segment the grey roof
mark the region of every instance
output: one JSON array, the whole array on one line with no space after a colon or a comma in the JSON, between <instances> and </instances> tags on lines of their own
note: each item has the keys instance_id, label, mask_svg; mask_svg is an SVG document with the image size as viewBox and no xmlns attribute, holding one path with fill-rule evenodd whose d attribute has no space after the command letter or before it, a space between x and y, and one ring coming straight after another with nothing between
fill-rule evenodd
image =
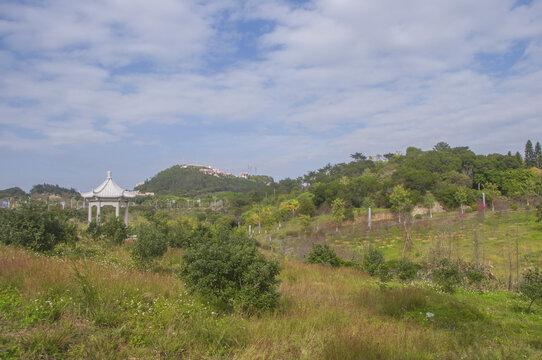
<instances>
[{"instance_id":1,"label":"grey roof","mask_svg":"<svg viewBox=\"0 0 542 360\"><path fill-rule=\"evenodd\" d=\"M109 199L114 198L132 198L136 197L136 193L132 191L122 189L121 187L114 182L111 176L111 171L108 171L106 180L96 188L89 192L80 194L85 198L90 198L94 197L99 198L105 198Z\"/></svg>"}]
</instances>

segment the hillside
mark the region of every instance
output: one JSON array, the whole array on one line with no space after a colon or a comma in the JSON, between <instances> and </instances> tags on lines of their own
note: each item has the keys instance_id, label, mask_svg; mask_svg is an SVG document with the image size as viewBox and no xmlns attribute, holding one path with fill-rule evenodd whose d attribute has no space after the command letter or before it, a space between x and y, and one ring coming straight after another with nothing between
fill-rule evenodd
<instances>
[{"instance_id":1,"label":"hillside","mask_svg":"<svg viewBox=\"0 0 542 360\"><path fill-rule=\"evenodd\" d=\"M17 197L25 196L26 194L21 188L17 187L12 187L14 188L3 189L5 190L0 190L0 198Z\"/></svg>"},{"instance_id":2,"label":"hillside","mask_svg":"<svg viewBox=\"0 0 542 360\"><path fill-rule=\"evenodd\" d=\"M135 188L142 192L153 192L160 195L193 196L209 193L213 193L227 191L243 193L263 187L270 183L273 183L273 178L266 176L250 176L247 178L241 178L230 175L220 175L206 174L200 170L208 171L208 168L197 166L184 166L176 165L160 172L151 179Z\"/></svg>"},{"instance_id":3,"label":"hillside","mask_svg":"<svg viewBox=\"0 0 542 360\"><path fill-rule=\"evenodd\" d=\"M38 184L33 186L29 193L32 195L58 195L56 196L71 198L69 197L80 198L80 194L75 189L71 188L70 189L62 187L58 185L44 184Z\"/></svg>"}]
</instances>

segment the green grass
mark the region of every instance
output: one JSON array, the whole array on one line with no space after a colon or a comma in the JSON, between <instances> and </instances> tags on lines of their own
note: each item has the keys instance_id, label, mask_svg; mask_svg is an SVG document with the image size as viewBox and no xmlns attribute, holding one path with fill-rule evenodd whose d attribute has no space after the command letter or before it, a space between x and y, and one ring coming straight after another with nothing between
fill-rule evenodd
<instances>
[{"instance_id":1,"label":"green grass","mask_svg":"<svg viewBox=\"0 0 542 360\"><path fill-rule=\"evenodd\" d=\"M307 265L295 260L283 260L280 289L282 296L277 311L250 318L240 313L221 313L185 290L183 284L174 274L180 263L180 251L170 250L165 257L151 268L139 269L129 262L129 244L118 246L82 241L76 248L51 256L35 255L24 250L0 246L0 358L113 359L277 359L515 359L519 358L536 359L542 357L542 304L535 303L533 312L526 314L527 301L512 293L504 291L479 292L460 289L453 295L443 293L429 283L419 282L410 286L392 283L384 287L362 272L351 268L334 269L317 265ZM275 252L265 252L270 256L276 256Z\"/></svg>"}]
</instances>

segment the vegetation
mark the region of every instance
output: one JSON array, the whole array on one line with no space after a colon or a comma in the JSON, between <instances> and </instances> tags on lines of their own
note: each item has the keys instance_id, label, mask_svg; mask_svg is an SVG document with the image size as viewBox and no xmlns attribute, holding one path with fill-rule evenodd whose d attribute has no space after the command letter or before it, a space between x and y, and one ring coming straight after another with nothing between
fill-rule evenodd
<instances>
[{"instance_id":1,"label":"vegetation","mask_svg":"<svg viewBox=\"0 0 542 360\"><path fill-rule=\"evenodd\" d=\"M81 198L80 194L76 190L72 188L70 189L62 187L58 185L44 184L38 184L34 185L30 191L30 194L45 194L63 196L68 196L76 198Z\"/></svg>"},{"instance_id":2,"label":"vegetation","mask_svg":"<svg viewBox=\"0 0 542 360\"><path fill-rule=\"evenodd\" d=\"M316 244L318 245L313 245L313 249L309 254L307 261L307 263L314 264L329 265L333 267L337 267L342 265L343 263L342 259L336 254L335 250L331 248L328 244Z\"/></svg>"},{"instance_id":3,"label":"vegetation","mask_svg":"<svg viewBox=\"0 0 542 360\"><path fill-rule=\"evenodd\" d=\"M211 193L230 191L243 193L263 187L268 183L272 183L274 179L264 176L252 176L246 179L233 176L219 175L216 176L203 173L199 170L207 168L195 166L184 167L177 165L160 172L151 179L136 188L143 192L153 192L157 194L163 194L181 196L194 196Z\"/></svg>"},{"instance_id":4,"label":"vegetation","mask_svg":"<svg viewBox=\"0 0 542 360\"><path fill-rule=\"evenodd\" d=\"M103 224L85 224L85 210L65 209L49 204L15 204L15 209L0 209L0 358L80 358L295 359L538 359L542 356L540 264L542 253L542 235L537 206L542 194L542 172L526 163L520 154L476 155L467 148L438 143L429 152L411 147L404 153L370 157L355 152L350 163L328 165L297 179L284 179L277 183L261 179L242 179L259 185L225 193L219 185L185 190L167 175L160 194L130 206L130 227L126 228L109 207L102 209ZM199 175L214 179L228 178L202 174L197 168L178 169L193 171L195 184ZM482 206L482 191L492 210ZM371 207L372 227L367 225ZM195 193L196 198L179 197Z\"/></svg>"},{"instance_id":5,"label":"vegetation","mask_svg":"<svg viewBox=\"0 0 542 360\"><path fill-rule=\"evenodd\" d=\"M219 307L229 309L236 308L251 313L273 310L277 305L280 294L275 290L278 283L276 277L280 271L278 263L266 260L258 251L254 243L242 233L220 229L219 233L212 234L203 241L196 242L187 248L183 255L183 265L180 273L188 286L197 291L206 298L218 303Z\"/></svg>"},{"instance_id":6,"label":"vegetation","mask_svg":"<svg viewBox=\"0 0 542 360\"><path fill-rule=\"evenodd\" d=\"M520 290L530 301L527 311L530 311L532 304L538 299L542 299L542 273L540 273L539 268L537 267L533 269L527 269L523 275L522 283L521 281L520 286Z\"/></svg>"},{"instance_id":7,"label":"vegetation","mask_svg":"<svg viewBox=\"0 0 542 360\"><path fill-rule=\"evenodd\" d=\"M36 202L31 202L14 209L0 209L0 243L9 245L22 246L38 251L48 251L53 249L57 243L73 243L76 239L76 229L61 212L54 208L49 210L45 204Z\"/></svg>"},{"instance_id":8,"label":"vegetation","mask_svg":"<svg viewBox=\"0 0 542 360\"><path fill-rule=\"evenodd\" d=\"M17 187L11 187L13 188L3 189L5 190L0 190L0 199L4 199L14 197L22 197L26 196L26 194L21 188Z\"/></svg>"}]
</instances>

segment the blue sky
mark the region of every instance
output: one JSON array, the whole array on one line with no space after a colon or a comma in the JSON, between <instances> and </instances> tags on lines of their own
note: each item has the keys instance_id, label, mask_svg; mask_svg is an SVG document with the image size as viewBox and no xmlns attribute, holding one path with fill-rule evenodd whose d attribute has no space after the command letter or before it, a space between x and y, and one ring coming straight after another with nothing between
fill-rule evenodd
<instances>
[{"instance_id":1,"label":"blue sky","mask_svg":"<svg viewBox=\"0 0 542 360\"><path fill-rule=\"evenodd\" d=\"M266 1L99 0L77 1L65 0L5 1L0 2L0 188L19 186L26 190L36 183L53 183L85 191L100 183L110 169L118 183L128 189L168 167L180 163L209 165L235 174L251 168L276 178L295 177L328 163L347 161L349 153L358 152L371 155L400 151L411 145L426 149L443 140L454 146L465 145L480 153L522 151L526 139L542 140L542 1L466 0L363 1L359 0Z\"/></svg>"}]
</instances>

